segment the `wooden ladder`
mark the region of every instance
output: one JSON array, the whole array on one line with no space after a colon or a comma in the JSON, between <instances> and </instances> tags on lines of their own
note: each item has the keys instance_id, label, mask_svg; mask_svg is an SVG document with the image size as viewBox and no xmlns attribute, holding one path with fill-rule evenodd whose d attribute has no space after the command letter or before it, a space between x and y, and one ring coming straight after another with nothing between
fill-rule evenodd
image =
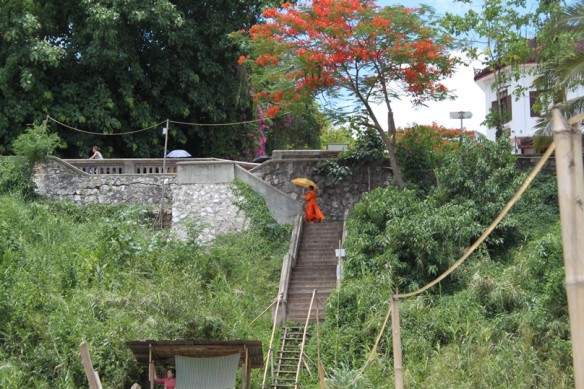
<instances>
[{"instance_id":1,"label":"wooden ladder","mask_svg":"<svg viewBox=\"0 0 584 389\"><path fill-rule=\"evenodd\" d=\"M273 389L295 388L296 374L300 356L300 346L301 346L304 328L299 326L294 326L288 327L286 326L282 328L281 345L280 349L278 352L278 359L277 366L274 373L274 382L271 384Z\"/></svg>"}]
</instances>

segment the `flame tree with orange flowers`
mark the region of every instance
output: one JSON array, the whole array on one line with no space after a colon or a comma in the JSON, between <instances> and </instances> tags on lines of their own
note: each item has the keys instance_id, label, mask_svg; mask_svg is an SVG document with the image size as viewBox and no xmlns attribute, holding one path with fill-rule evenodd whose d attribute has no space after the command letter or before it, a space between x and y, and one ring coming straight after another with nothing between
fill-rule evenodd
<instances>
[{"instance_id":1,"label":"flame tree with orange flowers","mask_svg":"<svg viewBox=\"0 0 584 389\"><path fill-rule=\"evenodd\" d=\"M429 7L409 8L400 5L380 7L373 1L353 0L314 0L308 3L293 4L286 1L281 7L264 10L265 23L253 25L248 32L242 31L235 35L245 39L241 43L250 53L239 58L240 65L249 64L251 68L254 99L258 104L267 104L266 114L270 116L301 109L314 102L318 93L330 97L331 102L339 106L350 101L353 111L349 117L377 130L387 148L396 183L403 188L404 182L395 157L395 140L396 132L392 102L407 97L413 105L423 105L426 101L447 99L450 94L441 81L450 76L458 61L448 53L452 40L424 19L431 11ZM380 103L387 109L387 133L383 128L381 119L374 109Z\"/></svg>"}]
</instances>

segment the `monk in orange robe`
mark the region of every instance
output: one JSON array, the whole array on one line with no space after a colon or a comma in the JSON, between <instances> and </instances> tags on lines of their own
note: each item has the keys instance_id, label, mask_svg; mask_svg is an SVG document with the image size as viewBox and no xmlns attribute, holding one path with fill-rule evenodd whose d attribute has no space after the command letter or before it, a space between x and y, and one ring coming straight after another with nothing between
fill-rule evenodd
<instances>
[{"instance_id":1,"label":"monk in orange robe","mask_svg":"<svg viewBox=\"0 0 584 389\"><path fill-rule=\"evenodd\" d=\"M313 186L309 186L310 190L303 196L307 202L305 208L306 211L305 216L305 221L310 222L317 222L324 221L325 217L318 206L316 200L316 192Z\"/></svg>"}]
</instances>

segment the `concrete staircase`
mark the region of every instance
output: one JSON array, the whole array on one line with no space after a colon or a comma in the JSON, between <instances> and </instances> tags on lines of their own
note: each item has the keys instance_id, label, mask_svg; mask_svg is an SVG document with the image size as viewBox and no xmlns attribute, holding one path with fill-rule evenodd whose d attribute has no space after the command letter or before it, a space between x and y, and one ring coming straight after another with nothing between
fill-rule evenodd
<instances>
[{"instance_id":1,"label":"concrete staircase","mask_svg":"<svg viewBox=\"0 0 584 389\"><path fill-rule=\"evenodd\" d=\"M337 261L334 250L339 248L343 225L343 222L309 223L304 222L296 263L291 273L287 302L287 321L294 323L305 323L308 313L313 290L316 289L318 300L315 300L309 321L316 321L316 304L318 304L319 312L319 320L323 321L325 316L324 307L329 294L336 288L336 267Z\"/></svg>"}]
</instances>

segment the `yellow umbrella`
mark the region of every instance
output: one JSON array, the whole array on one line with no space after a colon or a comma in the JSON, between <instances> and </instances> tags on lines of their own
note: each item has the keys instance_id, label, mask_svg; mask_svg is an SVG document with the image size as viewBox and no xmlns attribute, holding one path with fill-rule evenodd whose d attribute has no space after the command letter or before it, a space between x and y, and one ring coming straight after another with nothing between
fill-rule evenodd
<instances>
[{"instance_id":1,"label":"yellow umbrella","mask_svg":"<svg viewBox=\"0 0 584 389\"><path fill-rule=\"evenodd\" d=\"M315 187L313 188L318 188L318 185L317 185L311 180L307 178L296 178L291 181L291 182L296 185L302 187L307 188L311 186Z\"/></svg>"}]
</instances>

